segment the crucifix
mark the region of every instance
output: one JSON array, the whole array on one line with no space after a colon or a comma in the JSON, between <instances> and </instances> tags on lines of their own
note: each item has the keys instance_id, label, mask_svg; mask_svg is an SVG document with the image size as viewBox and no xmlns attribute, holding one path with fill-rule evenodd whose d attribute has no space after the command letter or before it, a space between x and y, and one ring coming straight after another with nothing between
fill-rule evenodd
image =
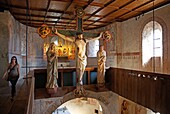
<instances>
[{"instance_id":1,"label":"crucifix","mask_svg":"<svg viewBox=\"0 0 170 114\"><path fill-rule=\"evenodd\" d=\"M76 22L77 30L77 31L68 31L73 35L67 35L66 37L65 32L67 31L62 31L62 30L58 32L58 31L54 26L54 30L53 33L63 39L70 42L74 43L76 48L76 70L77 84L75 92L74 92L76 96L84 96L85 92L85 89L83 87L83 75L87 64L86 47L87 43L91 41L97 40L103 37L104 37L103 40L109 38L110 40L110 34L109 34L106 32L101 32L99 36L96 36L96 32L90 35L90 33L88 33L88 36L95 36L94 38L84 38L84 33L82 27L83 29L83 22L82 18L84 14L84 12L82 8L77 8L76 11L76 16L77 24ZM45 38L49 35L51 30L50 29L47 25L42 25L38 30L39 35L43 38ZM74 32L74 36L72 33ZM76 36L75 38L75 34L76 32Z\"/></svg>"},{"instance_id":2,"label":"crucifix","mask_svg":"<svg viewBox=\"0 0 170 114\"><path fill-rule=\"evenodd\" d=\"M84 38L85 31L84 33L83 30L83 20L82 18L84 14L84 12L82 8L77 8L76 11L76 17L77 23L76 21L77 31L70 31L68 32L72 34L70 35L65 35L66 31L62 31L62 30L58 32L58 31L55 27L53 33L63 39L70 42L74 43L76 48L76 56L75 54L76 62L76 71L77 81L76 92L75 90L76 95L80 95L78 96L84 95L85 92L83 88L83 75L87 64L86 47L87 43L91 41L98 40L103 37L103 41L104 40L108 38L109 38L109 40L111 35L106 32L101 32L100 35L94 33L90 35L90 33L88 33L88 37L91 36L95 37L93 38ZM41 37L44 38L50 33L50 31L47 25L42 25L39 29L38 27L38 32ZM76 37L75 35L76 32ZM74 32L74 36L73 34ZM97 35L99 36L96 36Z\"/></svg>"},{"instance_id":3,"label":"crucifix","mask_svg":"<svg viewBox=\"0 0 170 114\"><path fill-rule=\"evenodd\" d=\"M103 34L103 32L100 33L100 35L94 38L84 38L83 34L82 25L83 25L82 22L82 16L84 15L84 11L80 8L76 10L77 22L77 28L76 37L71 37L71 36L69 37L62 34L57 31L57 29L55 30L55 34L59 36L61 38L70 42L74 43L76 48L76 71L77 81L76 92L75 90L76 95L84 95L85 91L83 87L83 75L87 64L86 47L87 43L91 41L97 40L101 38Z\"/></svg>"},{"instance_id":4,"label":"crucifix","mask_svg":"<svg viewBox=\"0 0 170 114\"><path fill-rule=\"evenodd\" d=\"M78 8L76 9L76 13L77 25L76 23L77 28L77 32L83 32L83 26L82 17L83 17L85 13L82 8Z\"/></svg>"}]
</instances>

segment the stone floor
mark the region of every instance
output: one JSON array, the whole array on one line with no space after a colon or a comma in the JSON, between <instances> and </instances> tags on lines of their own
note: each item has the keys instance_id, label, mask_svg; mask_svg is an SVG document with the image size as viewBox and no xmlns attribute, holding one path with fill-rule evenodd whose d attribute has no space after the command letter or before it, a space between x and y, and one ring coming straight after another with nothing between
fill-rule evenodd
<instances>
[{"instance_id":1,"label":"stone floor","mask_svg":"<svg viewBox=\"0 0 170 114\"><path fill-rule=\"evenodd\" d=\"M11 87L10 83L5 86L1 86L0 89L0 114L24 114L26 111L28 99L30 87L30 79L25 80L27 79L20 78L17 83L16 90L16 96L14 97L14 101L11 101L10 98L11 94L10 93L11 89L10 85Z\"/></svg>"}]
</instances>

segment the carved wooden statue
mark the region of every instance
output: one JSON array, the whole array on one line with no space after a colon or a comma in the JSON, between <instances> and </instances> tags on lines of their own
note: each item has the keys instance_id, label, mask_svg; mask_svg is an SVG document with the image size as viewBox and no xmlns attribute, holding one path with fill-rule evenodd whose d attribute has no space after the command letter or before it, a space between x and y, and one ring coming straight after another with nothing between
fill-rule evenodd
<instances>
[{"instance_id":1,"label":"carved wooden statue","mask_svg":"<svg viewBox=\"0 0 170 114\"><path fill-rule=\"evenodd\" d=\"M106 51L104 50L104 46L102 45L100 45L99 50L97 53L97 60L98 64L97 73L97 84L100 85L105 83L105 69L106 55Z\"/></svg>"},{"instance_id":2,"label":"carved wooden statue","mask_svg":"<svg viewBox=\"0 0 170 114\"><path fill-rule=\"evenodd\" d=\"M55 44L53 43L51 43L46 54L47 54L47 79L46 88L49 89L54 89L53 93L54 91L54 93L56 92L56 88L58 87L57 81L58 75L57 62L58 64L57 51L55 49Z\"/></svg>"},{"instance_id":3,"label":"carved wooden statue","mask_svg":"<svg viewBox=\"0 0 170 114\"><path fill-rule=\"evenodd\" d=\"M57 35L65 40L75 43L76 51L76 70L78 78L78 83L76 84L80 85L84 85L83 84L82 78L85 70L85 68L87 64L86 48L86 45L88 42L100 39L102 36L102 31L99 36L95 38L89 38L85 39L83 35L83 33L79 33L78 32L77 37L68 37L64 35L60 34L56 29L55 34Z\"/></svg>"}]
</instances>

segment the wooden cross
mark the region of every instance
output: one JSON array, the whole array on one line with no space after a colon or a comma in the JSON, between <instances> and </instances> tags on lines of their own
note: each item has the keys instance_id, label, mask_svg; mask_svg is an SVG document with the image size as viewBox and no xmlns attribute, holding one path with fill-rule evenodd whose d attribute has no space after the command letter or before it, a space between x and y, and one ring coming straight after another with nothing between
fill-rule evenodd
<instances>
[{"instance_id":1,"label":"wooden cross","mask_svg":"<svg viewBox=\"0 0 170 114\"><path fill-rule=\"evenodd\" d=\"M85 37L86 36L88 35L88 37L95 37L99 35L96 33L83 32L83 15L85 14L82 8L77 8L75 12L76 12L76 31L64 30L59 30L59 32L67 36L75 36L77 32L83 33Z\"/></svg>"},{"instance_id":2,"label":"wooden cross","mask_svg":"<svg viewBox=\"0 0 170 114\"><path fill-rule=\"evenodd\" d=\"M82 17L83 17L85 13L82 8L77 8L76 11L77 23L76 22L77 28L77 32L83 32L83 26Z\"/></svg>"}]
</instances>

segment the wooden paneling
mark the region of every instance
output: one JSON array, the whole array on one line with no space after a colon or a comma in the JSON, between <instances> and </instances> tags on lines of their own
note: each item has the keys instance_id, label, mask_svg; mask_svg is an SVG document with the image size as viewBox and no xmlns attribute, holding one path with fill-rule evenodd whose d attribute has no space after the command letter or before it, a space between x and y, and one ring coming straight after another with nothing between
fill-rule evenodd
<instances>
[{"instance_id":1,"label":"wooden paneling","mask_svg":"<svg viewBox=\"0 0 170 114\"><path fill-rule=\"evenodd\" d=\"M170 105L168 105L170 101L170 75L161 74L155 73L146 72L131 70L115 68L111 68L106 70L106 77L110 77L110 83L109 83L112 91L124 97L137 103L154 111L155 112L159 112L162 114L169 114Z\"/></svg>"}]
</instances>

